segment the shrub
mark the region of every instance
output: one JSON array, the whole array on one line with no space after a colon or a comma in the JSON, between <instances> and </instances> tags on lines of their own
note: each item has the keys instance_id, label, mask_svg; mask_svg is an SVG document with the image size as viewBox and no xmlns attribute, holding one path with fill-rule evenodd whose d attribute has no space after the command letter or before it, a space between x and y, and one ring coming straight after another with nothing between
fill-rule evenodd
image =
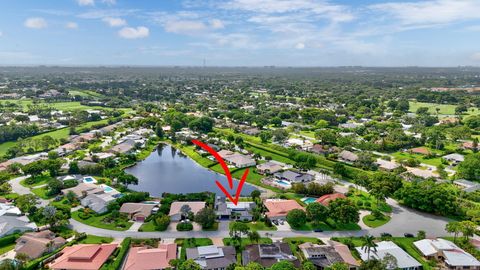
<instances>
[{"instance_id":1,"label":"shrub","mask_svg":"<svg viewBox=\"0 0 480 270\"><path fill-rule=\"evenodd\" d=\"M184 222L182 223L178 223L176 227L177 231L189 231L193 230L193 224L189 222Z\"/></svg>"}]
</instances>

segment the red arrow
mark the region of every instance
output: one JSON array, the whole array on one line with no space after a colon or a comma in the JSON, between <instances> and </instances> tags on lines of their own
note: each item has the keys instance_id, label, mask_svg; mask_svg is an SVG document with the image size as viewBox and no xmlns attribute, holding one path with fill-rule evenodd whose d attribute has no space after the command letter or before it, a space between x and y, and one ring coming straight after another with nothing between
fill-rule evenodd
<instances>
[{"instance_id":1,"label":"red arrow","mask_svg":"<svg viewBox=\"0 0 480 270\"><path fill-rule=\"evenodd\" d=\"M192 143L202 148L210 153L219 163L223 169L228 180L230 189L233 190L233 180L229 169L227 165L221 156L213 149L206 144L197 140L192 140ZM240 181L235 194L235 198L231 196L231 195L221 183L216 179L216 183L219 188L229 199L233 204L237 205L241 192L244 183L249 172L249 169L247 168L244 173Z\"/></svg>"}]
</instances>

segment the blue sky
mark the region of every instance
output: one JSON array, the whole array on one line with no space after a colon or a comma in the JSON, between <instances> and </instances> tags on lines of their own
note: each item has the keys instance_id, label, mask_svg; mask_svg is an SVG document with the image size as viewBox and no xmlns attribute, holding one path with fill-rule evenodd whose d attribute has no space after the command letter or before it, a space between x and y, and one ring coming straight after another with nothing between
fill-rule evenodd
<instances>
[{"instance_id":1,"label":"blue sky","mask_svg":"<svg viewBox=\"0 0 480 270\"><path fill-rule=\"evenodd\" d=\"M361 1L357 0L180 0L28 0L16 1L0 0L0 65L202 65L203 59L211 66L337 66L352 65L375 66L437 66L480 65L480 0L440 0L418 1L378 0Z\"/></svg>"}]
</instances>

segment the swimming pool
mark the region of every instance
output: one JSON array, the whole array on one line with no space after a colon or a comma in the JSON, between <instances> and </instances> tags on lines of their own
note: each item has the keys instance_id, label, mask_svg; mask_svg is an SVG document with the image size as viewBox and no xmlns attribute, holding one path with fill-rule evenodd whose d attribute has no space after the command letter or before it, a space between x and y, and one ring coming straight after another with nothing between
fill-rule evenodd
<instances>
[{"instance_id":1,"label":"swimming pool","mask_svg":"<svg viewBox=\"0 0 480 270\"><path fill-rule=\"evenodd\" d=\"M305 204L309 204L315 202L317 198L310 197L306 197L301 199Z\"/></svg>"},{"instance_id":2,"label":"swimming pool","mask_svg":"<svg viewBox=\"0 0 480 270\"><path fill-rule=\"evenodd\" d=\"M84 183L97 183L97 180L92 177L88 176L90 177L84 177L83 180Z\"/></svg>"},{"instance_id":3,"label":"swimming pool","mask_svg":"<svg viewBox=\"0 0 480 270\"><path fill-rule=\"evenodd\" d=\"M289 188L291 187L291 184L289 182L282 180L275 180L275 184L276 183L284 187Z\"/></svg>"},{"instance_id":4,"label":"swimming pool","mask_svg":"<svg viewBox=\"0 0 480 270\"><path fill-rule=\"evenodd\" d=\"M114 189L109 186L104 186L103 189L104 187L104 192L108 193L109 192L113 191Z\"/></svg>"}]
</instances>

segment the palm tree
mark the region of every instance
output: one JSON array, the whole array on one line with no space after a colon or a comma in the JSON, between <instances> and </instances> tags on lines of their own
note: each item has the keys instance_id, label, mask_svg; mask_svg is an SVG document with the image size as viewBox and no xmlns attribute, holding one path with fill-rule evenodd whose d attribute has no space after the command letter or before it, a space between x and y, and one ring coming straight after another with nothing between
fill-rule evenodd
<instances>
[{"instance_id":1,"label":"palm tree","mask_svg":"<svg viewBox=\"0 0 480 270\"><path fill-rule=\"evenodd\" d=\"M366 235L363 237L363 241L362 250L365 250L363 251L367 252L367 257L369 261L370 259L370 252L373 250L375 252L377 251L376 246L377 248L377 245L374 240L376 239L371 235Z\"/></svg>"},{"instance_id":2,"label":"palm tree","mask_svg":"<svg viewBox=\"0 0 480 270\"><path fill-rule=\"evenodd\" d=\"M454 242L456 242L457 237L460 231L461 227L459 223L454 221L446 224L445 229L448 233L454 233Z\"/></svg>"}]
</instances>

